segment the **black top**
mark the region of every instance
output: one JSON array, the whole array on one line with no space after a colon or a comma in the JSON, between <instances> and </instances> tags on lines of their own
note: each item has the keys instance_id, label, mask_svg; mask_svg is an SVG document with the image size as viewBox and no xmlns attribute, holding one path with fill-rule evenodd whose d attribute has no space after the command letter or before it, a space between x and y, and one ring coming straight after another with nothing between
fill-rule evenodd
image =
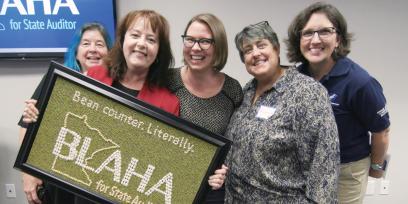
<instances>
[{"instance_id":1,"label":"black top","mask_svg":"<svg viewBox=\"0 0 408 204\"><path fill-rule=\"evenodd\" d=\"M119 82L118 81L114 81L112 84L112 87L119 89L119 90L128 94L134 97L138 97L136 96L138 95L140 91L138 90L128 88L124 86Z\"/></svg>"},{"instance_id":2,"label":"black top","mask_svg":"<svg viewBox=\"0 0 408 204\"><path fill-rule=\"evenodd\" d=\"M180 117L185 119L209 130L215 133L222 135L224 134L231 116L234 111L241 103L243 96L241 86L238 81L225 74L225 80L222 89L218 94L209 98L200 98L190 93L184 85L180 73L181 68L170 69L170 80L169 89L176 94L180 102Z\"/></svg>"},{"instance_id":3,"label":"black top","mask_svg":"<svg viewBox=\"0 0 408 204\"><path fill-rule=\"evenodd\" d=\"M169 89L176 94L180 102L180 117L192 122L213 132L223 136L229 123L232 114L236 108L238 108L241 103L243 96L242 89L238 81L225 74L225 80L221 91L215 95L209 98L201 98L194 95L189 92L184 85L180 74L181 68L170 69L170 80ZM211 190L206 197L204 203L209 204L219 204L224 203L225 190L223 186L220 190Z\"/></svg>"}]
</instances>

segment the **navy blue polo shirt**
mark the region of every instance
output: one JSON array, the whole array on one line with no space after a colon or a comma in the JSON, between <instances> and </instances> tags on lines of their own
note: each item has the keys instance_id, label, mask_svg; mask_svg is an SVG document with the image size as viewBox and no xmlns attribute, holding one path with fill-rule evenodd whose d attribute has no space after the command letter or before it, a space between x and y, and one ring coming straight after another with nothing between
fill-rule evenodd
<instances>
[{"instance_id":1,"label":"navy blue polo shirt","mask_svg":"<svg viewBox=\"0 0 408 204\"><path fill-rule=\"evenodd\" d=\"M338 60L330 72L319 81L327 88L338 128L340 144L341 163L346 163L360 160L370 155L370 136L369 132L379 132L390 126L389 115L386 106L386 100L381 86L377 80L369 75L364 69L347 57ZM298 68L301 73L311 76L307 69L307 65L302 64Z\"/></svg>"}]
</instances>

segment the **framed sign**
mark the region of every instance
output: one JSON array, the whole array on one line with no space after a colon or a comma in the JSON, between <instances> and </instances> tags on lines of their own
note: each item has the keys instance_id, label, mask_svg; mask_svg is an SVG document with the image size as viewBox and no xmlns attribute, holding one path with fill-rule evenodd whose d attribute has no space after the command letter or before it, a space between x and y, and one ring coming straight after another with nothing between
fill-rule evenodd
<instances>
[{"instance_id":1,"label":"framed sign","mask_svg":"<svg viewBox=\"0 0 408 204\"><path fill-rule=\"evenodd\" d=\"M52 62L48 71L38 104L40 114L36 123L30 124L19 152L14 166L19 169L91 200L101 203L132 203L136 204L161 203L200 203L209 189L207 179L216 169L220 167L231 145L229 140L197 126L143 102L114 88L105 85L56 63Z\"/></svg>"}]
</instances>

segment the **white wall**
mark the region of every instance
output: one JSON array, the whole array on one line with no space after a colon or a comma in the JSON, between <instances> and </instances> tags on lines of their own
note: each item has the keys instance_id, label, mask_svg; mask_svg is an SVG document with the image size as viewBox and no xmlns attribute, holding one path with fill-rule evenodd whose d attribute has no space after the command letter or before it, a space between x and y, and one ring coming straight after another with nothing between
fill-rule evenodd
<instances>
[{"instance_id":1,"label":"white wall","mask_svg":"<svg viewBox=\"0 0 408 204\"><path fill-rule=\"evenodd\" d=\"M17 123L24 107L24 101L30 97L41 78L41 74L45 73L49 63L48 61L44 62L12 61L0 61L0 88L2 95L0 109L0 204L18 204L25 203L25 196L22 190L20 172L12 168L18 151L18 128ZM13 183L16 185L17 197L16 199L10 199L6 197L5 184L7 183Z\"/></svg>"},{"instance_id":2,"label":"white wall","mask_svg":"<svg viewBox=\"0 0 408 204\"><path fill-rule=\"evenodd\" d=\"M378 79L383 86L388 103L391 119L391 142L389 152L392 156L386 179L390 180L390 194L367 196L364 202L372 204L397 203L408 203L407 190L408 178L405 174L407 167L406 160L408 140L404 133L405 117L408 113L405 104L408 104L408 93L403 87L408 87L408 81L404 75L407 74L405 61L408 53L406 49L408 45L406 38L408 34L406 19L408 19L408 1L402 0L344 0L342 1L329 1L339 9L347 19L350 31L355 34L350 57L364 67L374 76ZM153 9L163 14L171 24L171 38L173 51L176 58L177 65L181 66L181 54L182 42L180 36L184 30L186 24L193 15L203 12L210 12L215 14L224 22L229 40L229 58L224 72L237 79L243 84L250 79L243 66L233 43L233 37L245 26L267 19L282 41L286 36L287 26L297 13L313 1L287 0L283 1L275 0L200 0L173 0L169 1L157 0L117 0L117 10L119 19L129 11L135 9ZM2 95L0 110L0 203L10 204L21 203L25 200L18 171L12 169L18 146L17 142L18 128L16 124L24 106L22 102L30 96L48 65L47 61L40 62L16 61L0 61L0 87ZM17 199L7 199L5 195L4 183L15 183L17 187ZM281 61L287 65L285 44L281 42Z\"/></svg>"}]
</instances>

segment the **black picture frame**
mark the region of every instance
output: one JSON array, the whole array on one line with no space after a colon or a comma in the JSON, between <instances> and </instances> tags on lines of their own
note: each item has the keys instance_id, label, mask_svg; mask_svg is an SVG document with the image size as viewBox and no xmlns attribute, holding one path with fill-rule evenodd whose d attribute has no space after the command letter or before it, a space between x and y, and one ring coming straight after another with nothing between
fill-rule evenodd
<instances>
[{"instance_id":1,"label":"black picture frame","mask_svg":"<svg viewBox=\"0 0 408 204\"><path fill-rule=\"evenodd\" d=\"M121 202L110 198L97 191L80 185L62 176L56 175L55 172L45 170L38 165L34 165L28 161L29 156L38 150L32 144L38 140L38 132L42 126L46 127L47 122L43 121L43 116L49 105L51 95L55 89L56 81L62 80L76 87L81 87L90 91L102 97L113 101L121 106L131 109L139 114L142 114L159 123L167 125L169 129L183 132L210 146L214 146L214 150L209 150L211 157L210 162L205 164L206 171L203 177L196 178L199 185L197 192L193 200L185 201L188 203L201 203L205 197L210 188L207 181L209 176L213 174L216 169L220 168L228 152L232 142L226 138L211 132L188 121L182 119L137 99L116 89L106 85L70 69L56 62L51 62L47 73L45 79L37 105L40 112L37 122L29 125L15 162L14 167L15 168L44 180L83 197L99 203L121 203ZM164 151L161 156L168 153ZM55 120L61 120L61 118L55 118ZM42 150L40 152L48 152Z\"/></svg>"}]
</instances>

